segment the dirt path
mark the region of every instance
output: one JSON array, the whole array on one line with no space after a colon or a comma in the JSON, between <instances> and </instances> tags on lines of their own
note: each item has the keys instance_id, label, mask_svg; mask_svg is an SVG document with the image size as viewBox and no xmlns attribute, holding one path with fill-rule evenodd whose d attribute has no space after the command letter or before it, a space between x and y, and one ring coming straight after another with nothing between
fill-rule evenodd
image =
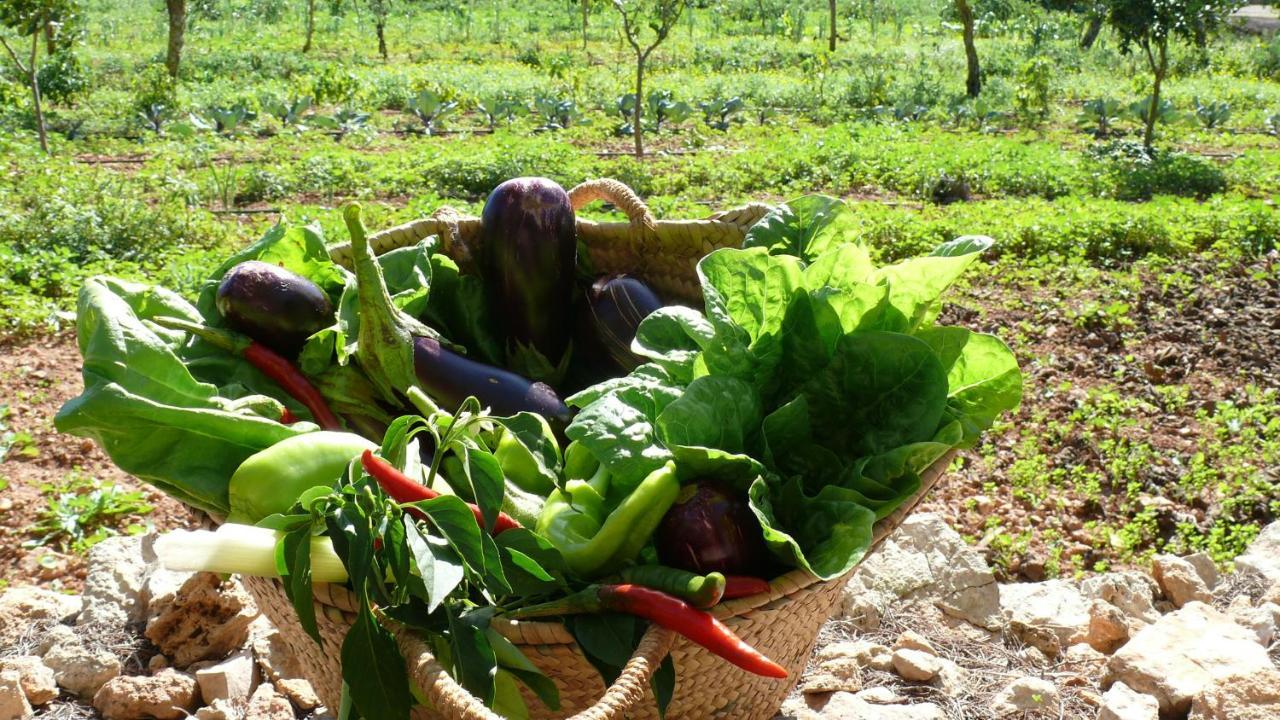
<instances>
[{"instance_id":1,"label":"dirt path","mask_svg":"<svg viewBox=\"0 0 1280 720\"><path fill-rule=\"evenodd\" d=\"M106 527L123 531L131 525L164 529L185 526L193 520L184 506L117 469L99 447L89 440L57 433L52 423L59 406L83 391L78 350L71 335L61 335L16 345L0 345L0 436L11 446L0 464L0 477L8 484L0 492L0 583L35 583L54 588L78 589L83 579L84 559L72 549L71 543L58 540L35 546L44 532L36 528L51 507L51 498L72 485L82 494L93 493L93 480L98 480L100 489L114 486L120 492L142 491L152 511L115 518Z\"/></svg>"}]
</instances>

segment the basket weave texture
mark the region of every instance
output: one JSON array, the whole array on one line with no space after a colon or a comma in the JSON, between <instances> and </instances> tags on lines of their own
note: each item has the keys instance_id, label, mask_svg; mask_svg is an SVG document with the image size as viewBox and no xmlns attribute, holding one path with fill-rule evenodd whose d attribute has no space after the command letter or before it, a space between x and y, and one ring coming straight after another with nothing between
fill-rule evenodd
<instances>
[{"instance_id":1,"label":"basket weave texture","mask_svg":"<svg viewBox=\"0 0 1280 720\"><path fill-rule=\"evenodd\" d=\"M517 622L494 620L494 627L514 643L559 687L562 708L554 713L525 690L526 701L534 719L573 717L577 720L624 718L655 720L659 717L647 680L668 651L674 662L678 684L666 717L693 720L716 718L764 720L772 717L803 671L819 630L839 601L848 576L824 582L799 569L772 580L769 593L722 603L713 612L741 638L790 671L789 680L777 680L750 675L701 648L660 628L651 627L619 680L608 690L562 624L554 622ZM770 209L764 205L751 205L713 215L705 220L656 221L632 190L617 181L598 179L570 190L575 210L596 199L606 199L628 215L628 223L600 223L579 219L577 228L598 273L629 272L643 278L667 299L699 304L701 297L694 267L700 257L717 248L740 245L747 229ZM301 627L278 580L246 576L244 583L300 663L316 692L328 708L338 708L343 678L338 650L354 617L355 599L343 585L314 585L317 623L325 647L319 648ZM398 641L409 662L410 675L432 704L414 711L415 720L492 720L498 717L451 679L411 633L399 632ZM370 244L376 254L414 244L431 235L440 235L446 252L463 262L476 250L480 221L443 208L432 216L371 235ZM870 552L911 513L917 503L939 479L953 455L947 454L922 474L920 490L889 516L877 523ZM329 250L336 263L350 265L350 247L340 245Z\"/></svg>"}]
</instances>

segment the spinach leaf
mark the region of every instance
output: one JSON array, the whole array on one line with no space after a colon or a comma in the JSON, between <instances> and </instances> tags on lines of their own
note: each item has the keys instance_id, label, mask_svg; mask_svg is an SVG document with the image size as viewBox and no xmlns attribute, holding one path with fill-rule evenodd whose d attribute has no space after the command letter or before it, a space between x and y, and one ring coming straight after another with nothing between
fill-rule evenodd
<instances>
[{"instance_id":1,"label":"spinach leaf","mask_svg":"<svg viewBox=\"0 0 1280 720\"><path fill-rule=\"evenodd\" d=\"M744 248L764 247L772 254L785 254L808 260L818 256L837 245L849 242L857 230L857 221L852 212L842 200L830 196L810 195L792 200L772 210L749 230L743 244ZM870 265L869 255L865 264ZM861 252L866 256L864 247Z\"/></svg>"},{"instance_id":2,"label":"spinach leaf","mask_svg":"<svg viewBox=\"0 0 1280 720\"><path fill-rule=\"evenodd\" d=\"M748 438L757 431L762 417L761 402L754 389L747 383L732 377L704 376L693 381L679 398L668 404L658 417L656 425L658 437L666 447L681 446L701 446L739 453L746 449Z\"/></svg>"},{"instance_id":3,"label":"spinach leaf","mask_svg":"<svg viewBox=\"0 0 1280 720\"><path fill-rule=\"evenodd\" d=\"M1020 403L1022 392L1022 378L1015 356L1004 343L993 335L970 332L964 328L930 328L917 336L933 347L948 375L948 405L952 412L963 419L964 430L962 444L972 444L980 432L988 428L1000 414L1016 409Z\"/></svg>"},{"instance_id":4,"label":"spinach leaf","mask_svg":"<svg viewBox=\"0 0 1280 720\"><path fill-rule=\"evenodd\" d=\"M874 331L849 333L841 338L830 365L803 385L801 393L807 398L814 430L821 443L834 450L852 453L856 456L879 453L906 444L929 438L934 434L946 404L947 384L945 371L928 344L909 335Z\"/></svg>"},{"instance_id":5,"label":"spinach leaf","mask_svg":"<svg viewBox=\"0 0 1280 720\"><path fill-rule=\"evenodd\" d=\"M749 493L750 507L763 527L766 544L775 555L792 566L803 568L824 580L840 577L857 563L871 543L875 513L860 504L845 490L836 486L825 487L814 498L805 494L798 478L774 485L759 477L751 486Z\"/></svg>"}]
</instances>

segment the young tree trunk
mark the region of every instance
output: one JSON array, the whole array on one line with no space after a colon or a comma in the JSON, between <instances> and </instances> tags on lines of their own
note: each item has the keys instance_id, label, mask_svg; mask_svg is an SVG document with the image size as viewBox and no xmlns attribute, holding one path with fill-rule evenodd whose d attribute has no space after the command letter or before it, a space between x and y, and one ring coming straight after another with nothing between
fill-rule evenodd
<instances>
[{"instance_id":1,"label":"young tree trunk","mask_svg":"<svg viewBox=\"0 0 1280 720\"><path fill-rule=\"evenodd\" d=\"M830 52L835 52L837 43L837 0L829 0L828 4L829 8L829 38L828 46Z\"/></svg>"},{"instance_id":2,"label":"young tree trunk","mask_svg":"<svg viewBox=\"0 0 1280 720\"><path fill-rule=\"evenodd\" d=\"M588 46L588 30L589 20L590 0L580 0L581 15L582 43L582 48L585 52Z\"/></svg>"},{"instance_id":3,"label":"young tree trunk","mask_svg":"<svg viewBox=\"0 0 1280 720\"><path fill-rule=\"evenodd\" d=\"M648 52L637 53L636 84L636 99L633 114L633 131L635 154L637 158L642 158L644 154L642 120L644 68Z\"/></svg>"},{"instance_id":4,"label":"young tree trunk","mask_svg":"<svg viewBox=\"0 0 1280 720\"><path fill-rule=\"evenodd\" d=\"M1080 42L1081 49L1090 49L1095 42L1101 31L1105 18L1101 15L1096 15L1090 18Z\"/></svg>"},{"instance_id":5,"label":"young tree trunk","mask_svg":"<svg viewBox=\"0 0 1280 720\"><path fill-rule=\"evenodd\" d=\"M1158 118L1160 95L1162 82L1167 72L1167 41L1159 44L1159 58L1152 57L1149 47L1147 52L1151 63L1154 77L1152 93L1148 109L1143 140L1145 148L1149 150L1153 147L1155 125Z\"/></svg>"},{"instance_id":6,"label":"young tree trunk","mask_svg":"<svg viewBox=\"0 0 1280 720\"><path fill-rule=\"evenodd\" d=\"M385 18L379 17L375 24L378 41L379 53L384 61L388 61L388 50L385 37Z\"/></svg>"},{"instance_id":7,"label":"young tree trunk","mask_svg":"<svg viewBox=\"0 0 1280 720\"><path fill-rule=\"evenodd\" d=\"M963 36L967 66L966 89L967 95L972 98L976 98L980 94L981 88L980 66L975 43L974 19L972 10L967 0L956 0L956 5L963 27Z\"/></svg>"},{"instance_id":8,"label":"young tree trunk","mask_svg":"<svg viewBox=\"0 0 1280 720\"><path fill-rule=\"evenodd\" d=\"M168 44L165 64L170 76L177 79L183 50L186 22L186 0L165 0L169 23Z\"/></svg>"},{"instance_id":9,"label":"young tree trunk","mask_svg":"<svg viewBox=\"0 0 1280 720\"><path fill-rule=\"evenodd\" d=\"M36 119L37 134L42 151L47 155L49 151L45 121L42 107L38 76L38 68L37 64L38 58L39 40L38 33L33 33L31 52L27 67L29 83L33 99L33 107Z\"/></svg>"},{"instance_id":10,"label":"young tree trunk","mask_svg":"<svg viewBox=\"0 0 1280 720\"><path fill-rule=\"evenodd\" d=\"M46 46L46 54L50 56L54 55L57 50L57 41L55 35L54 27L52 22L45 22L43 29Z\"/></svg>"},{"instance_id":11,"label":"young tree trunk","mask_svg":"<svg viewBox=\"0 0 1280 720\"><path fill-rule=\"evenodd\" d=\"M307 0L306 5L305 41L302 50L303 53L307 53L311 50L314 30L315 12L315 0Z\"/></svg>"}]
</instances>

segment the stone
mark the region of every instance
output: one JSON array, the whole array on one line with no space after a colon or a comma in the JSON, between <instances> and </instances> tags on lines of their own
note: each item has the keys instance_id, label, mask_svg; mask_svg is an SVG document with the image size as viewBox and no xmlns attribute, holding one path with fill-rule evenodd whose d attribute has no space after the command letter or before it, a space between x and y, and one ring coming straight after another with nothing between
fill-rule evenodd
<instances>
[{"instance_id":1,"label":"stone","mask_svg":"<svg viewBox=\"0 0 1280 720\"><path fill-rule=\"evenodd\" d=\"M1268 602L1280 605L1280 579L1271 584L1269 588L1265 590L1259 600L1259 603L1266 603Z\"/></svg>"},{"instance_id":2,"label":"stone","mask_svg":"<svg viewBox=\"0 0 1280 720\"><path fill-rule=\"evenodd\" d=\"M83 609L77 620L78 625L97 624L118 627L143 621L147 604L141 596L148 568L142 557L141 538L134 536L116 536L104 539L89 549L83 593Z\"/></svg>"},{"instance_id":3,"label":"stone","mask_svg":"<svg viewBox=\"0 0 1280 720\"><path fill-rule=\"evenodd\" d=\"M226 700L236 702L247 702L258 684L258 668L250 651L240 651L214 665L195 671L195 676L203 702L209 704L217 700Z\"/></svg>"},{"instance_id":4,"label":"stone","mask_svg":"<svg viewBox=\"0 0 1280 720\"><path fill-rule=\"evenodd\" d=\"M969 684L969 672L952 661L944 658L939 658L940 666L939 672L932 681L931 684L936 687L944 694L951 697L955 697L964 694Z\"/></svg>"},{"instance_id":5,"label":"stone","mask_svg":"<svg viewBox=\"0 0 1280 720\"><path fill-rule=\"evenodd\" d=\"M1041 678L1025 676L1014 680L1000 690L991 701L991 707L996 717L1006 717L1032 711L1043 711L1056 714L1060 701L1059 691L1053 683Z\"/></svg>"},{"instance_id":6,"label":"stone","mask_svg":"<svg viewBox=\"0 0 1280 720\"><path fill-rule=\"evenodd\" d=\"M255 690L244 715L244 720L294 720L294 711L288 700L277 692L271 684L263 683Z\"/></svg>"},{"instance_id":7,"label":"stone","mask_svg":"<svg viewBox=\"0 0 1280 720\"><path fill-rule=\"evenodd\" d=\"M1105 601L1094 599L1089 606L1089 623L1085 642L1099 652L1108 654L1115 651L1129 639L1130 631L1127 618L1119 608Z\"/></svg>"},{"instance_id":8,"label":"stone","mask_svg":"<svg viewBox=\"0 0 1280 720\"><path fill-rule=\"evenodd\" d=\"M0 671L0 720L26 720L33 717L33 710L24 693L21 683L21 676L17 671Z\"/></svg>"},{"instance_id":9,"label":"stone","mask_svg":"<svg viewBox=\"0 0 1280 720\"><path fill-rule=\"evenodd\" d=\"M856 692L862 689L861 675L858 666L850 664L815 669L807 673L799 686L800 692L806 694L830 693L838 691L847 692Z\"/></svg>"},{"instance_id":10,"label":"stone","mask_svg":"<svg viewBox=\"0 0 1280 720\"><path fill-rule=\"evenodd\" d=\"M1280 622L1280 606L1270 602L1264 603L1255 607L1250 604L1246 595L1237 599L1244 601L1238 604L1233 602L1227 611L1230 616L1237 624L1253 633L1258 643L1264 647L1269 646L1276 636L1278 620Z\"/></svg>"},{"instance_id":11,"label":"stone","mask_svg":"<svg viewBox=\"0 0 1280 720\"><path fill-rule=\"evenodd\" d=\"M1221 679L1230 675L1255 673L1273 668L1266 652L1256 641L1254 635L1235 624L1227 615L1203 603L1193 601L1141 630L1110 658L1103 681L1105 687L1120 680L1136 691L1154 696L1158 700L1161 715L1181 715L1187 712L1195 696Z\"/></svg>"},{"instance_id":12,"label":"stone","mask_svg":"<svg viewBox=\"0 0 1280 720\"><path fill-rule=\"evenodd\" d=\"M104 684L120 675L121 667L120 660L108 651L88 649L80 638L72 633L70 637L62 636L43 652L42 663L53 671L56 683L61 687L85 699L92 698Z\"/></svg>"},{"instance_id":13,"label":"stone","mask_svg":"<svg viewBox=\"0 0 1280 720\"><path fill-rule=\"evenodd\" d=\"M1075 586L1064 580L1049 580L1037 583L1013 583L999 586L1000 604L1011 630L1025 642L1038 648L1051 657L1056 655L1061 648L1086 640L1090 622L1089 603Z\"/></svg>"},{"instance_id":14,"label":"stone","mask_svg":"<svg viewBox=\"0 0 1280 720\"><path fill-rule=\"evenodd\" d=\"M892 655L892 665L895 672L905 680L916 682L927 682L933 679L941 670L941 664L936 656L923 651L903 648L895 650Z\"/></svg>"},{"instance_id":15,"label":"stone","mask_svg":"<svg viewBox=\"0 0 1280 720\"><path fill-rule=\"evenodd\" d=\"M839 658L851 658L861 667L879 670L887 670L891 668L891 651L884 645L863 640L837 642L826 645L815 654L815 661L820 664L829 660Z\"/></svg>"},{"instance_id":16,"label":"stone","mask_svg":"<svg viewBox=\"0 0 1280 720\"><path fill-rule=\"evenodd\" d=\"M251 624L249 631L249 644L266 680L270 682L300 710L309 711L320 705L320 701L309 681L304 677L302 670L294 654L288 649L279 633L265 616L261 616Z\"/></svg>"},{"instance_id":17,"label":"stone","mask_svg":"<svg viewBox=\"0 0 1280 720\"><path fill-rule=\"evenodd\" d=\"M1190 564L1211 591L1217 586L1220 578L1218 567L1209 554L1204 552L1200 552L1183 557L1183 560Z\"/></svg>"},{"instance_id":18,"label":"stone","mask_svg":"<svg viewBox=\"0 0 1280 720\"><path fill-rule=\"evenodd\" d=\"M843 602L843 614L846 622L850 624L852 628L864 633L876 632L880 627L883 613L889 602L886 597L863 591L851 583L846 589Z\"/></svg>"},{"instance_id":19,"label":"stone","mask_svg":"<svg viewBox=\"0 0 1280 720\"><path fill-rule=\"evenodd\" d=\"M799 714L795 717L805 720L816 718L824 720L946 720L946 716L938 705L931 703L907 704L881 704L867 699L865 691L861 693L835 692L814 711L813 704L809 705L808 715ZM788 706L784 706L784 712L788 710Z\"/></svg>"},{"instance_id":20,"label":"stone","mask_svg":"<svg viewBox=\"0 0 1280 720\"><path fill-rule=\"evenodd\" d=\"M36 587L20 586L7 589L0 596L0 647L11 647L16 645L25 637L36 638L48 626L69 621L80 612L81 604L79 597L54 592Z\"/></svg>"},{"instance_id":21,"label":"stone","mask_svg":"<svg viewBox=\"0 0 1280 720\"><path fill-rule=\"evenodd\" d=\"M254 601L237 581L224 583L214 573L196 573L176 593L153 604L152 617L147 624L145 634L177 667L184 668L197 661L222 658L242 646L247 639L249 625L258 614Z\"/></svg>"},{"instance_id":22,"label":"stone","mask_svg":"<svg viewBox=\"0 0 1280 720\"><path fill-rule=\"evenodd\" d=\"M1212 593L1193 565L1182 558L1170 555L1156 555L1152 561L1152 575L1162 592L1175 606L1179 608L1192 601L1207 603L1212 602Z\"/></svg>"},{"instance_id":23,"label":"stone","mask_svg":"<svg viewBox=\"0 0 1280 720\"><path fill-rule=\"evenodd\" d=\"M156 654L150 658L147 665L148 671L155 675L156 672L171 666L167 658L162 654Z\"/></svg>"},{"instance_id":24,"label":"stone","mask_svg":"<svg viewBox=\"0 0 1280 720\"><path fill-rule=\"evenodd\" d=\"M918 650L934 656L938 655L937 650L927 638L911 630L907 630L900 635L893 647L895 649L909 649Z\"/></svg>"},{"instance_id":25,"label":"stone","mask_svg":"<svg viewBox=\"0 0 1280 720\"><path fill-rule=\"evenodd\" d=\"M141 594L147 606L148 617L153 614L151 606L161 606L164 601L169 601L195 573L169 570L160 565L154 546L160 535L156 533L149 533L141 537L140 545L141 555L148 568L144 581L143 589Z\"/></svg>"},{"instance_id":26,"label":"stone","mask_svg":"<svg viewBox=\"0 0 1280 720\"><path fill-rule=\"evenodd\" d=\"M276 689L292 702L294 706L303 711L310 711L320 706L321 702L308 680L296 678L280 678L275 683Z\"/></svg>"},{"instance_id":27,"label":"stone","mask_svg":"<svg viewBox=\"0 0 1280 720\"><path fill-rule=\"evenodd\" d=\"M83 644L81 639L74 628L60 624L49 627L36 645L34 655L43 656L56 646L64 644Z\"/></svg>"},{"instance_id":28,"label":"stone","mask_svg":"<svg viewBox=\"0 0 1280 720\"><path fill-rule=\"evenodd\" d=\"M167 668L154 676L122 676L114 678L102 686L93 698L93 704L105 720L140 720L144 718L153 718L157 720L179 720L194 711L198 704L198 686L193 676Z\"/></svg>"},{"instance_id":29,"label":"stone","mask_svg":"<svg viewBox=\"0 0 1280 720\"><path fill-rule=\"evenodd\" d=\"M1084 598L1099 599L1114 605L1122 611L1130 621L1131 632L1135 632L1144 625L1154 622L1160 617L1154 606L1154 595L1158 588L1153 579L1142 573L1134 571L1111 572L1087 578L1079 585Z\"/></svg>"},{"instance_id":30,"label":"stone","mask_svg":"<svg viewBox=\"0 0 1280 720\"><path fill-rule=\"evenodd\" d=\"M881 613L893 600L912 599L927 599L946 613L987 629L999 629L1002 624L999 608L999 592L992 572L979 552L968 544L935 513L919 513L911 516L883 543L881 549L864 560L846 588L845 609L846 615L858 604L872 603ZM865 608L856 608L865 614Z\"/></svg>"},{"instance_id":31,"label":"stone","mask_svg":"<svg viewBox=\"0 0 1280 720\"><path fill-rule=\"evenodd\" d=\"M1068 647L1062 656L1064 661L1068 664L1089 666L1094 665L1100 665L1106 662L1107 658L1106 655L1100 652L1087 643L1077 643Z\"/></svg>"},{"instance_id":32,"label":"stone","mask_svg":"<svg viewBox=\"0 0 1280 720\"><path fill-rule=\"evenodd\" d=\"M215 700L214 702L197 710L194 716L198 720L239 720L243 714L243 708L226 700Z\"/></svg>"},{"instance_id":33,"label":"stone","mask_svg":"<svg viewBox=\"0 0 1280 720\"><path fill-rule=\"evenodd\" d=\"M864 690L856 695L866 702L874 704L883 705L901 704L907 702L908 698L893 691L890 687L878 686Z\"/></svg>"},{"instance_id":34,"label":"stone","mask_svg":"<svg viewBox=\"0 0 1280 720\"><path fill-rule=\"evenodd\" d=\"M55 699L59 692L53 671L36 656L18 656L0 659L0 672L14 671L19 674L21 687L28 702L33 706L41 706Z\"/></svg>"},{"instance_id":35,"label":"stone","mask_svg":"<svg viewBox=\"0 0 1280 720\"><path fill-rule=\"evenodd\" d=\"M1102 697L1102 703L1097 720L1158 720L1159 704L1157 700L1150 695L1138 693L1122 682L1116 682Z\"/></svg>"},{"instance_id":36,"label":"stone","mask_svg":"<svg viewBox=\"0 0 1280 720\"><path fill-rule=\"evenodd\" d=\"M1207 688L1193 700L1190 716L1192 720L1275 720L1280 717L1280 670L1272 668L1256 673L1231 675L1222 678Z\"/></svg>"},{"instance_id":37,"label":"stone","mask_svg":"<svg viewBox=\"0 0 1280 720\"><path fill-rule=\"evenodd\" d=\"M1280 582L1280 521L1275 521L1264 528L1247 549L1245 554L1237 557L1234 562L1237 571L1255 573L1262 576L1266 581L1273 583Z\"/></svg>"}]
</instances>

